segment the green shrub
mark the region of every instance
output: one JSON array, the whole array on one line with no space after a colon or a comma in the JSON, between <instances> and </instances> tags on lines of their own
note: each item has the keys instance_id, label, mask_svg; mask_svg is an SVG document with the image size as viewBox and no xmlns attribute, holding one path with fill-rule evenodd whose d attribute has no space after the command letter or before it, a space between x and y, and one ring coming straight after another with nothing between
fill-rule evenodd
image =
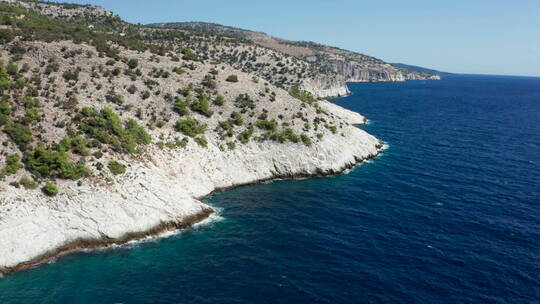
<instances>
[{"instance_id":1,"label":"green shrub","mask_svg":"<svg viewBox=\"0 0 540 304\"><path fill-rule=\"evenodd\" d=\"M10 120L10 115L12 111L12 108L8 100L7 96L4 96L3 100L0 103L0 126L6 125Z\"/></svg>"},{"instance_id":2,"label":"green shrub","mask_svg":"<svg viewBox=\"0 0 540 304\"><path fill-rule=\"evenodd\" d=\"M207 117L211 117L213 115L213 111L210 110L209 106L209 102L207 98L205 97L201 97L201 98L193 102L190 107L193 111L197 112Z\"/></svg>"},{"instance_id":3,"label":"green shrub","mask_svg":"<svg viewBox=\"0 0 540 304\"><path fill-rule=\"evenodd\" d=\"M207 140L203 137L195 137L194 139L197 144L202 147L206 147L205 148L209 145L208 144Z\"/></svg>"},{"instance_id":4,"label":"green shrub","mask_svg":"<svg viewBox=\"0 0 540 304\"><path fill-rule=\"evenodd\" d=\"M197 61L198 59L198 57L191 49L183 47L184 48L180 48L179 51L180 52L183 54L183 58L181 59L188 60Z\"/></svg>"},{"instance_id":5,"label":"green shrub","mask_svg":"<svg viewBox=\"0 0 540 304\"><path fill-rule=\"evenodd\" d=\"M29 97L26 97L24 100L24 104L26 108L34 108L39 107L39 101L37 99Z\"/></svg>"},{"instance_id":6,"label":"green shrub","mask_svg":"<svg viewBox=\"0 0 540 304\"><path fill-rule=\"evenodd\" d=\"M302 91L296 84L294 87L293 85L289 91L290 95L302 101L311 105L317 105L317 99L310 93L306 91Z\"/></svg>"},{"instance_id":7,"label":"green shrub","mask_svg":"<svg viewBox=\"0 0 540 304\"><path fill-rule=\"evenodd\" d=\"M10 117L9 115L1 114L0 112L0 127L5 125L9 123L10 121Z\"/></svg>"},{"instance_id":8,"label":"green shrub","mask_svg":"<svg viewBox=\"0 0 540 304\"><path fill-rule=\"evenodd\" d=\"M27 126L17 123L8 126L3 130L6 132L13 142L20 146L24 146L32 141L32 135L31 131Z\"/></svg>"},{"instance_id":9,"label":"green shrub","mask_svg":"<svg viewBox=\"0 0 540 304\"><path fill-rule=\"evenodd\" d=\"M183 69L178 67L174 67L176 68L173 68L173 72L179 75L184 74L186 71Z\"/></svg>"},{"instance_id":10,"label":"green shrub","mask_svg":"<svg viewBox=\"0 0 540 304\"><path fill-rule=\"evenodd\" d=\"M236 149L236 145L235 142L227 142L227 148L228 146L229 150L233 150Z\"/></svg>"},{"instance_id":11,"label":"green shrub","mask_svg":"<svg viewBox=\"0 0 540 304\"><path fill-rule=\"evenodd\" d=\"M237 138L243 143L245 144L245 143L249 142L250 139L254 131L252 127L249 127L249 128L243 131L239 134Z\"/></svg>"},{"instance_id":12,"label":"green shrub","mask_svg":"<svg viewBox=\"0 0 540 304\"><path fill-rule=\"evenodd\" d=\"M68 70L64 72L62 76L66 81L75 80L73 81L78 81L79 77L79 71L77 70Z\"/></svg>"},{"instance_id":13,"label":"green shrub","mask_svg":"<svg viewBox=\"0 0 540 304\"><path fill-rule=\"evenodd\" d=\"M19 70L16 64L12 62L11 62L7 65L6 69L8 73L9 74L13 76L18 74Z\"/></svg>"},{"instance_id":14,"label":"green shrub","mask_svg":"<svg viewBox=\"0 0 540 304\"><path fill-rule=\"evenodd\" d=\"M15 37L12 31L10 30L4 29L0 29L0 41L2 44L6 44L12 41L14 38Z\"/></svg>"},{"instance_id":15,"label":"green shrub","mask_svg":"<svg viewBox=\"0 0 540 304\"><path fill-rule=\"evenodd\" d=\"M190 95L192 91L192 88L190 87L186 87L188 88L181 89L180 88L177 92L185 97L191 96Z\"/></svg>"},{"instance_id":16,"label":"green shrub","mask_svg":"<svg viewBox=\"0 0 540 304\"><path fill-rule=\"evenodd\" d=\"M113 149L118 152L128 153L132 154L141 152L141 146L151 143L151 137L142 126L138 125L134 119L130 119L124 123L124 127L122 127L122 123L118 115L109 108L105 107L99 112L90 108L83 108L77 118L80 120L79 127L84 132L90 137L96 139L102 143L111 145Z\"/></svg>"},{"instance_id":17,"label":"green shrub","mask_svg":"<svg viewBox=\"0 0 540 304\"><path fill-rule=\"evenodd\" d=\"M194 137L205 132L206 128L206 124L200 122L196 119L192 118L188 118L186 119L177 121L177 122L175 126L176 131L180 132L187 136Z\"/></svg>"},{"instance_id":18,"label":"green shrub","mask_svg":"<svg viewBox=\"0 0 540 304\"><path fill-rule=\"evenodd\" d=\"M204 86L212 89L216 88L216 83L213 76L211 75L205 75L201 83Z\"/></svg>"},{"instance_id":19,"label":"green shrub","mask_svg":"<svg viewBox=\"0 0 540 304\"><path fill-rule=\"evenodd\" d=\"M213 102L216 105L220 106L224 105L224 104L226 101L224 96L222 95L217 95Z\"/></svg>"},{"instance_id":20,"label":"green shrub","mask_svg":"<svg viewBox=\"0 0 540 304\"><path fill-rule=\"evenodd\" d=\"M12 111L12 108L10 104L7 100L2 100L4 101L0 102L0 112L1 114L10 115Z\"/></svg>"},{"instance_id":21,"label":"green shrub","mask_svg":"<svg viewBox=\"0 0 540 304\"><path fill-rule=\"evenodd\" d=\"M301 134L301 139L303 143L307 146L312 146L312 141L310 137L309 136L305 134Z\"/></svg>"},{"instance_id":22,"label":"green shrub","mask_svg":"<svg viewBox=\"0 0 540 304\"><path fill-rule=\"evenodd\" d=\"M68 160L67 154L63 151L57 151L39 146L32 150L26 152L24 161L27 170L39 177L56 177L66 179L77 180L84 176L88 175L91 171L82 163L73 163Z\"/></svg>"},{"instance_id":23,"label":"green shrub","mask_svg":"<svg viewBox=\"0 0 540 304\"><path fill-rule=\"evenodd\" d=\"M290 128L288 128L278 133L274 133L270 135L270 139L281 142L282 143L288 140L293 141L291 142L297 143L301 141L301 137L299 135L295 134L293 130Z\"/></svg>"},{"instance_id":24,"label":"green shrub","mask_svg":"<svg viewBox=\"0 0 540 304\"><path fill-rule=\"evenodd\" d=\"M9 80L9 75L6 68L3 65L1 61L0 63L0 93L3 93L3 91L9 89L11 86L11 84Z\"/></svg>"},{"instance_id":25,"label":"green shrub","mask_svg":"<svg viewBox=\"0 0 540 304\"><path fill-rule=\"evenodd\" d=\"M141 96L143 100L145 100L149 98L150 96L150 92L146 90L146 91L143 92Z\"/></svg>"},{"instance_id":26,"label":"green shrub","mask_svg":"<svg viewBox=\"0 0 540 304\"><path fill-rule=\"evenodd\" d=\"M330 130L333 134L336 134L337 132L337 127L333 125L325 124L325 127Z\"/></svg>"},{"instance_id":27,"label":"green shrub","mask_svg":"<svg viewBox=\"0 0 540 304\"><path fill-rule=\"evenodd\" d=\"M24 186L25 189L36 189L39 185L37 182L30 178L26 176L23 176L19 181L20 184Z\"/></svg>"},{"instance_id":28,"label":"green shrub","mask_svg":"<svg viewBox=\"0 0 540 304\"><path fill-rule=\"evenodd\" d=\"M20 163L20 159L19 155L15 154L11 154L6 157L6 160L5 167L2 172L5 175L10 175L16 173L21 167L22 169L22 164Z\"/></svg>"},{"instance_id":29,"label":"green shrub","mask_svg":"<svg viewBox=\"0 0 540 304\"><path fill-rule=\"evenodd\" d=\"M88 141L85 137L77 136L72 138L66 137L63 138L58 145L58 150L66 152L71 150L72 148L75 153L76 153L82 156L88 156L90 153L87 147L88 145Z\"/></svg>"},{"instance_id":30,"label":"green shrub","mask_svg":"<svg viewBox=\"0 0 540 304\"><path fill-rule=\"evenodd\" d=\"M136 86L132 84L133 85L130 85L127 89L127 90L130 94L134 94L137 90L137 87Z\"/></svg>"},{"instance_id":31,"label":"green shrub","mask_svg":"<svg viewBox=\"0 0 540 304\"><path fill-rule=\"evenodd\" d=\"M138 64L138 60L136 59L132 59L128 60L127 64L129 68L129 69L133 69L137 68Z\"/></svg>"},{"instance_id":32,"label":"green shrub","mask_svg":"<svg viewBox=\"0 0 540 304\"><path fill-rule=\"evenodd\" d=\"M118 162L114 160L110 160L108 164L108 167L111 173L112 173L115 175L123 174L127 171L126 170L125 166Z\"/></svg>"},{"instance_id":33,"label":"green shrub","mask_svg":"<svg viewBox=\"0 0 540 304\"><path fill-rule=\"evenodd\" d=\"M234 82L234 83L238 82L238 78L237 75L229 75L226 79L227 82Z\"/></svg>"},{"instance_id":34,"label":"green shrub","mask_svg":"<svg viewBox=\"0 0 540 304\"><path fill-rule=\"evenodd\" d=\"M57 195L59 191L57 186L55 183L48 181L42 188L43 193L47 195L48 196L55 196Z\"/></svg>"},{"instance_id":35,"label":"green shrub","mask_svg":"<svg viewBox=\"0 0 540 304\"><path fill-rule=\"evenodd\" d=\"M40 116L38 110L34 108L30 108L25 111L25 114L22 120L23 123L28 124L34 121L40 120L39 119Z\"/></svg>"},{"instance_id":36,"label":"green shrub","mask_svg":"<svg viewBox=\"0 0 540 304\"><path fill-rule=\"evenodd\" d=\"M124 102L124 97L122 94L111 92L111 93L105 96L105 97L107 101L118 105L122 105Z\"/></svg>"},{"instance_id":37,"label":"green shrub","mask_svg":"<svg viewBox=\"0 0 540 304\"><path fill-rule=\"evenodd\" d=\"M234 133L232 124L230 120L226 120L228 121L223 121L219 122L219 126L224 130L225 130L228 137L232 137Z\"/></svg>"},{"instance_id":38,"label":"green shrub","mask_svg":"<svg viewBox=\"0 0 540 304\"><path fill-rule=\"evenodd\" d=\"M174 103L173 107L174 111L178 113L180 116L184 116L185 115L189 112L187 102L183 101L178 98L177 98Z\"/></svg>"},{"instance_id":39,"label":"green shrub","mask_svg":"<svg viewBox=\"0 0 540 304\"><path fill-rule=\"evenodd\" d=\"M273 132L276 130L277 126L277 122L273 120L271 121L264 120L260 120L255 123L255 125L260 129L261 129Z\"/></svg>"},{"instance_id":40,"label":"green shrub","mask_svg":"<svg viewBox=\"0 0 540 304\"><path fill-rule=\"evenodd\" d=\"M79 136L75 136L77 137L72 138L71 146L74 152L82 156L87 156L89 155L89 151L87 148L88 144L88 140L86 138Z\"/></svg>"},{"instance_id":41,"label":"green shrub","mask_svg":"<svg viewBox=\"0 0 540 304\"><path fill-rule=\"evenodd\" d=\"M244 121L244 119L241 113L236 112L232 112L231 115L233 125L234 124L238 126L239 126L243 125Z\"/></svg>"},{"instance_id":42,"label":"green shrub","mask_svg":"<svg viewBox=\"0 0 540 304\"><path fill-rule=\"evenodd\" d=\"M46 66L44 74L45 73L47 75L51 74L53 72L58 72L59 68L59 65L56 63L51 63Z\"/></svg>"},{"instance_id":43,"label":"green shrub","mask_svg":"<svg viewBox=\"0 0 540 304\"><path fill-rule=\"evenodd\" d=\"M246 108L253 109L256 107L254 102L251 98L247 93L243 93L245 94L239 94L239 95L235 100L237 107L244 109Z\"/></svg>"}]
</instances>

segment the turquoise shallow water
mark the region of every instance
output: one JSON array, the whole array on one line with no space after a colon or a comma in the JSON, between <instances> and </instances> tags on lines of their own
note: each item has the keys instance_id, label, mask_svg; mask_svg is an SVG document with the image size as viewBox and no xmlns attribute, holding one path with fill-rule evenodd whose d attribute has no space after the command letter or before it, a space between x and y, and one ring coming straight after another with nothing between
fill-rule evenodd
<instances>
[{"instance_id":1,"label":"turquoise shallow water","mask_svg":"<svg viewBox=\"0 0 540 304\"><path fill-rule=\"evenodd\" d=\"M439 81L351 84L353 95L334 101L367 116L372 122L363 128L388 143L389 147L382 155L347 174L336 177L274 182L243 187L215 194L205 200L220 210L219 217L210 223L169 237L106 250L82 252L60 258L52 263L0 279L0 303L419 303L540 303L540 78L477 76L451 76Z\"/></svg>"}]
</instances>

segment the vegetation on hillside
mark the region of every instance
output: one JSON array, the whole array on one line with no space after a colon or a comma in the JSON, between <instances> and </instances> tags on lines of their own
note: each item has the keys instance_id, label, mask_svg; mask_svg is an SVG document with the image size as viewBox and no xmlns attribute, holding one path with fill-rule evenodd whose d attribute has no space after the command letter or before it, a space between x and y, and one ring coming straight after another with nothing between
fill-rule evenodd
<instances>
[{"instance_id":1,"label":"vegetation on hillside","mask_svg":"<svg viewBox=\"0 0 540 304\"><path fill-rule=\"evenodd\" d=\"M76 181L84 178L112 181L112 175L124 174L129 168L114 159L137 159L152 146L164 149L177 149L218 146L222 151L237 149L238 145L267 141L296 143L310 146L320 138L315 132L324 133L320 125L336 134L338 126L319 108L318 101L313 95L299 89L298 80L320 73L306 63L290 56L256 46L246 41L228 36L178 30L150 28L128 24L114 15L84 6L34 2L23 2L36 10L4 3L0 3L0 132L4 151L0 154L1 178L10 180L12 185L30 190L40 188L44 194L52 196L59 194L58 179ZM290 105L275 107L277 96L295 101L271 84L282 87L299 101ZM41 4L58 8L58 15L46 15L37 11Z\"/></svg>"}]
</instances>

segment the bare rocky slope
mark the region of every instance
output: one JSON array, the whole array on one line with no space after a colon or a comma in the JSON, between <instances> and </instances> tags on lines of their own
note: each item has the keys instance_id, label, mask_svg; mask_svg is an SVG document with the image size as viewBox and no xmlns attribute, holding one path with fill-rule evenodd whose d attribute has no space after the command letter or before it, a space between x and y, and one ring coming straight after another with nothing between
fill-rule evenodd
<instances>
[{"instance_id":1,"label":"bare rocky slope","mask_svg":"<svg viewBox=\"0 0 540 304\"><path fill-rule=\"evenodd\" d=\"M420 71L401 66L395 66L373 57L354 52L312 42L298 41L292 41L274 37L264 33L251 31L222 25L200 22L184 22L180 23L164 23L150 25L159 28L171 28L192 31L198 31L202 33L211 33L239 38L299 59L309 64L319 71L318 77L305 77L299 82L302 88L320 97L341 96L349 93L345 82L374 82L383 81L432 80L440 79L439 74L428 71Z\"/></svg>"},{"instance_id":2,"label":"bare rocky slope","mask_svg":"<svg viewBox=\"0 0 540 304\"><path fill-rule=\"evenodd\" d=\"M82 248L91 248L124 242L172 229L185 228L209 216L214 211L198 199L216 190L272 179L336 174L378 154L382 142L355 126L366 122L364 117L314 96L291 81L278 78L286 74L309 78L314 89L321 89L322 82L317 84L318 71L298 58L233 38L167 29L154 29L129 25L104 9L88 6L8 0L1 0L0 5L0 212L0 274L20 270L58 255ZM265 67L255 70L241 66L232 58L248 56ZM297 72L276 73L278 63Z\"/></svg>"}]
</instances>

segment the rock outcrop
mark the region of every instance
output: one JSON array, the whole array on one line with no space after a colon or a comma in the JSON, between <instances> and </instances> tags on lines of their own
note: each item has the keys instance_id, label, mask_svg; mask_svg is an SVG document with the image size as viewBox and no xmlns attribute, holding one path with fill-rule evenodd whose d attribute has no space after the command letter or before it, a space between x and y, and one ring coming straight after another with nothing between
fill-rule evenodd
<instances>
[{"instance_id":1,"label":"rock outcrop","mask_svg":"<svg viewBox=\"0 0 540 304\"><path fill-rule=\"evenodd\" d=\"M301 89L307 91L320 98L338 97L347 96L350 92L344 79L344 77L337 75L335 77L331 77L324 75L305 79L301 84Z\"/></svg>"}]
</instances>

